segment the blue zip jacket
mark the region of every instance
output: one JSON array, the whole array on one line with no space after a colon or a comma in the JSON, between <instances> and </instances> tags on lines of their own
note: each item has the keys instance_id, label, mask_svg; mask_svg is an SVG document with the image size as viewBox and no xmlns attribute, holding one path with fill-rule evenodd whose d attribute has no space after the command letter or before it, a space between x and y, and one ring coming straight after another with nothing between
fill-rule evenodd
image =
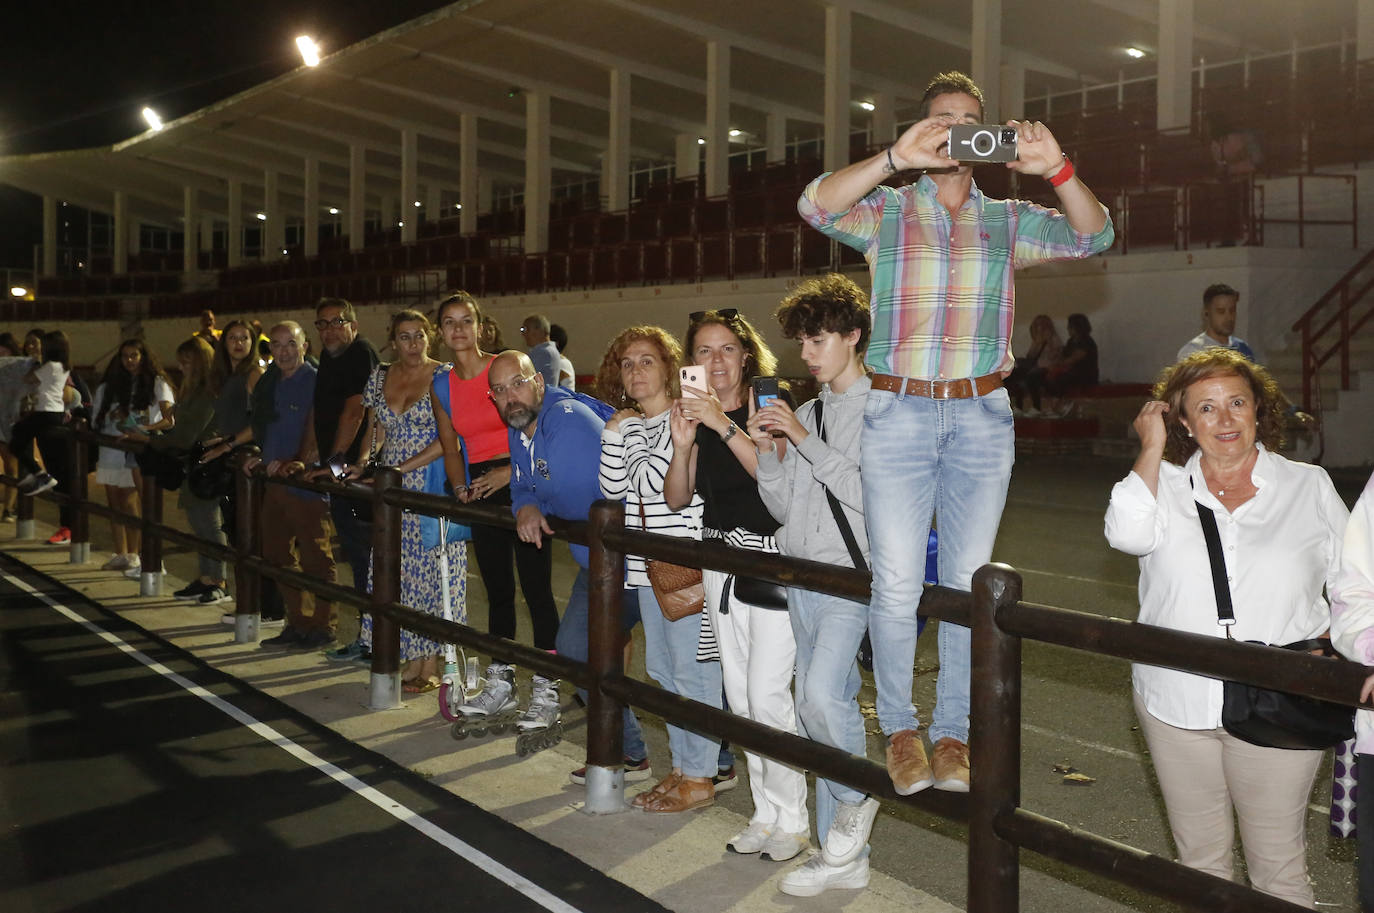
<instances>
[{"instance_id":1,"label":"blue zip jacket","mask_svg":"<svg viewBox=\"0 0 1374 913\"><path fill-rule=\"evenodd\" d=\"M534 505L545 515L572 521L587 521L591 504L601 498L598 474L602 432L606 419L613 411L609 406L587 396L555 387L546 387L544 399L536 424L532 450L526 446L521 432L507 428L512 470L511 482L512 512L516 514L526 505ZM573 558L583 569L589 566L587 546L570 545Z\"/></svg>"}]
</instances>

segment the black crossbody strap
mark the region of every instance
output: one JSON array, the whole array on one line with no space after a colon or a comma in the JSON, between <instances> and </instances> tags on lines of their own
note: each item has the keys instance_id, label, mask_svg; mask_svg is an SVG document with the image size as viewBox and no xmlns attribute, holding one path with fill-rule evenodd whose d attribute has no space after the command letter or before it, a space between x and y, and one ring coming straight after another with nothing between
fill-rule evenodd
<instances>
[{"instance_id":1,"label":"black crossbody strap","mask_svg":"<svg viewBox=\"0 0 1374 913\"><path fill-rule=\"evenodd\" d=\"M1226 627L1227 637L1231 636L1230 628L1235 622L1226 567L1218 528L1214 513L1210 508L1195 500L1202 529L1207 546L1218 615L1219 623Z\"/></svg>"},{"instance_id":2,"label":"black crossbody strap","mask_svg":"<svg viewBox=\"0 0 1374 913\"><path fill-rule=\"evenodd\" d=\"M838 500L828 487L823 486L829 505L842 537L849 552L854 566L858 570L865 571L869 569L849 523ZM813 413L816 419L817 432L822 442L826 441L823 420L822 401L818 395Z\"/></svg>"}]
</instances>

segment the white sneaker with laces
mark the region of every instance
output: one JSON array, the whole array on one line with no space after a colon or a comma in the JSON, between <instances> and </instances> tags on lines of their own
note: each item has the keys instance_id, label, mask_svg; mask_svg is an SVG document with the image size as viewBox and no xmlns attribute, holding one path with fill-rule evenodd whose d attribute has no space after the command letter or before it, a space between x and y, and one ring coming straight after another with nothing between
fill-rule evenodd
<instances>
[{"instance_id":1,"label":"white sneaker with laces","mask_svg":"<svg viewBox=\"0 0 1374 913\"><path fill-rule=\"evenodd\" d=\"M830 866L818 852L804 863L783 876L779 884L780 892L792 896L805 897L814 896L830 889L859 890L867 887L870 878L868 852L864 853L844 866Z\"/></svg>"},{"instance_id":2,"label":"white sneaker with laces","mask_svg":"<svg viewBox=\"0 0 1374 913\"><path fill-rule=\"evenodd\" d=\"M856 804L839 803L836 810L835 817L827 833L822 852L825 863L835 867L844 866L858 858L867 844L880 804L878 800L870 796Z\"/></svg>"},{"instance_id":3,"label":"white sneaker with laces","mask_svg":"<svg viewBox=\"0 0 1374 913\"><path fill-rule=\"evenodd\" d=\"M751 822L745 830L736 835L728 841L727 847L731 852L748 855L761 852L771 836L772 832L768 826L758 822Z\"/></svg>"},{"instance_id":4,"label":"white sneaker with laces","mask_svg":"<svg viewBox=\"0 0 1374 913\"><path fill-rule=\"evenodd\" d=\"M776 862L782 862L792 859L810 846L809 832L789 833L782 831L775 831L770 836L761 851L762 858Z\"/></svg>"}]
</instances>

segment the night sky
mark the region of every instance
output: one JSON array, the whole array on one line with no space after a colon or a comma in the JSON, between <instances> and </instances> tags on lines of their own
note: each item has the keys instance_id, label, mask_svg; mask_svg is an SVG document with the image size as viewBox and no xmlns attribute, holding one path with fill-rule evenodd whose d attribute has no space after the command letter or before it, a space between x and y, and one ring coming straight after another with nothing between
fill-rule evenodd
<instances>
[{"instance_id":1,"label":"night sky","mask_svg":"<svg viewBox=\"0 0 1374 913\"><path fill-rule=\"evenodd\" d=\"M0 155L10 155L109 145L146 130L139 112L147 104L169 121L288 71L301 62L293 41L298 34L311 34L327 53L446 5L442 0L207 0L182 4L123 1L101 3L43 2L22 4L22 15L15 9L0 41L5 77L0 83ZM30 267L33 245L41 240L40 200L4 184L0 171L0 267Z\"/></svg>"}]
</instances>

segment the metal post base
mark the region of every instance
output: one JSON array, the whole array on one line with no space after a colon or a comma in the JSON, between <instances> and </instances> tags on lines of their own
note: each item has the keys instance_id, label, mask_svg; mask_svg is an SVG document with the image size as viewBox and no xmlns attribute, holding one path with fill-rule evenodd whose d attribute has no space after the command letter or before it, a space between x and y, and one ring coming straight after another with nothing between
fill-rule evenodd
<instances>
[{"instance_id":1,"label":"metal post base","mask_svg":"<svg viewBox=\"0 0 1374 913\"><path fill-rule=\"evenodd\" d=\"M89 560L90 552L90 546L89 542L83 542L81 543L72 543L70 547L69 559L69 563L74 564L84 564Z\"/></svg>"},{"instance_id":2,"label":"metal post base","mask_svg":"<svg viewBox=\"0 0 1374 913\"><path fill-rule=\"evenodd\" d=\"M401 677L399 672L388 674L370 673L368 710L383 710L398 709L402 706L401 685Z\"/></svg>"},{"instance_id":3,"label":"metal post base","mask_svg":"<svg viewBox=\"0 0 1374 913\"><path fill-rule=\"evenodd\" d=\"M600 815L616 814L628 811L624 796L624 767L606 768L588 765L586 772L586 800L581 809L585 814Z\"/></svg>"},{"instance_id":4,"label":"metal post base","mask_svg":"<svg viewBox=\"0 0 1374 913\"><path fill-rule=\"evenodd\" d=\"M249 614L245 613L234 615L234 643L254 643L258 641L261 618L260 614L255 613Z\"/></svg>"},{"instance_id":5,"label":"metal post base","mask_svg":"<svg viewBox=\"0 0 1374 913\"><path fill-rule=\"evenodd\" d=\"M145 597L160 597L163 593L163 573L145 570L140 573L140 586L139 595Z\"/></svg>"},{"instance_id":6,"label":"metal post base","mask_svg":"<svg viewBox=\"0 0 1374 913\"><path fill-rule=\"evenodd\" d=\"M16 539L23 540L33 539L36 534L36 523L34 519L21 519L16 521Z\"/></svg>"}]
</instances>

